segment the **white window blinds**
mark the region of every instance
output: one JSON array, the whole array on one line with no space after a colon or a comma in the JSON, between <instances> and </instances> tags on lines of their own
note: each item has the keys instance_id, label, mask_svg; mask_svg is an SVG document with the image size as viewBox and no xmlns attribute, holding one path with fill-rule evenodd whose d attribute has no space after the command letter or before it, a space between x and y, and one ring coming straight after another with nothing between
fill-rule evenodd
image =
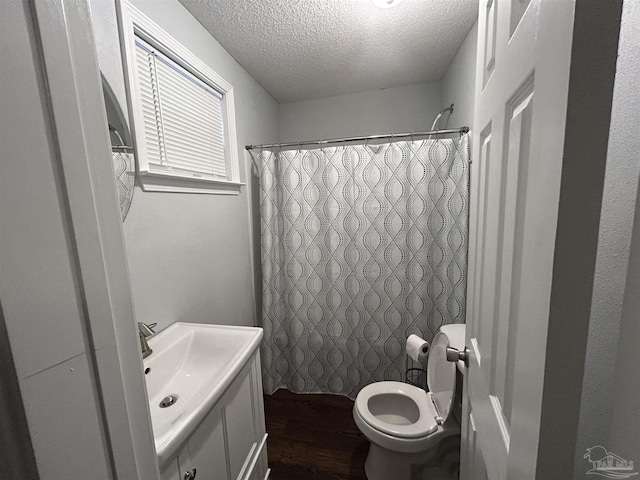
<instances>
[{"instance_id":1,"label":"white window blinds","mask_svg":"<svg viewBox=\"0 0 640 480\"><path fill-rule=\"evenodd\" d=\"M141 39L136 37L136 59L138 75L138 89L142 105L146 148L149 164L156 170L207 178L229 177L225 155L223 100L222 95L178 64Z\"/></svg>"}]
</instances>

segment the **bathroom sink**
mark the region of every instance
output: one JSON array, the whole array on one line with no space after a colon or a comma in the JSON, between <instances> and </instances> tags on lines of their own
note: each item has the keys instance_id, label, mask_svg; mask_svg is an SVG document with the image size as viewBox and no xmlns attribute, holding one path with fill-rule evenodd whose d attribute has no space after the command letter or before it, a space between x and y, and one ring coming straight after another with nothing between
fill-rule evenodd
<instances>
[{"instance_id":1,"label":"bathroom sink","mask_svg":"<svg viewBox=\"0 0 640 480\"><path fill-rule=\"evenodd\" d=\"M143 361L152 423L157 456L161 465L174 456L222 395L258 347L263 335L262 328L185 323L175 323L147 341L154 352Z\"/></svg>"}]
</instances>

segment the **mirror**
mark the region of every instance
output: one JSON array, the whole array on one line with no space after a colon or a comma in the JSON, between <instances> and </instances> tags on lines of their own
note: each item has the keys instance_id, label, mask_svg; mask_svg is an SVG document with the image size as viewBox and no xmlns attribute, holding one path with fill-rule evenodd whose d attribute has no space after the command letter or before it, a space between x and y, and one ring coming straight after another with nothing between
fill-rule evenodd
<instances>
[{"instance_id":1,"label":"mirror","mask_svg":"<svg viewBox=\"0 0 640 480\"><path fill-rule=\"evenodd\" d=\"M122 221L124 222L131 205L134 191L135 177L135 161L134 152L132 146L132 139L123 113L115 96L106 79L102 76L103 93L109 128L110 137L112 149L112 158L115 178Z\"/></svg>"}]
</instances>

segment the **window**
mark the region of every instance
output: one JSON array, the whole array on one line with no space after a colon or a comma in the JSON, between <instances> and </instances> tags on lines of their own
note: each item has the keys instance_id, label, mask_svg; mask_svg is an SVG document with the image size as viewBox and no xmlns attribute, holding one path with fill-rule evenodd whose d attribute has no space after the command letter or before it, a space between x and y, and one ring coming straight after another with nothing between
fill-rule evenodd
<instances>
[{"instance_id":1,"label":"window","mask_svg":"<svg viewBox=\"0 0 640 480\"><path fill-rule=\"evenodd\" d=\"M140 182L145 190L153 191L238 194L241 184L239 176L232 87L208 67L131 5L125 4L123 10L128 71L128 82Z\"/></svg>"}]
</instances>

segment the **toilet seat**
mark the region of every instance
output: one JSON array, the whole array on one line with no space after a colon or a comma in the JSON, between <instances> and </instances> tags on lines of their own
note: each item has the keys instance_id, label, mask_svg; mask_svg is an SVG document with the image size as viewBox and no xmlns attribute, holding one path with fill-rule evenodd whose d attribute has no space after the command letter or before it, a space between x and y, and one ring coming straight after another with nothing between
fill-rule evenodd
<instances>
[{"instance_id":1,"label":"toilet seat","mask_svg":"<svg viewBox=\"0 0 640 480\"><path fill-rule=\"evenodd\" d=\"M442 422L445 422L451 412L454 398L456 381L456 364L447 360L446 355L446 350L450 345L450 338L445 327L441 327L440 331L436 334L430 347L427 365L427 385L432 397L433 402ZM448 327L457 327L457 325L451 325Z\"/></svg>"},{"instance_id":2,"label":"toilet seat","mask_svg":"<svg viewBox=\"0 0 640 480\"><path fill-rule=\"evenodd\" d=\"M405 438L412 438L425 437L438 429L437 412L429 394L420 388L402 382L384 381L371 384L363 388L357 396L355 406L363 420L372 427L380 431L396 437ZM385 395L393 396L399 396L405 404L417 418L404 418L395 411L384 412ZM377 415L371 410L378 410ZM414 405L407 403L411 401Z\"/></svg>"}]
</instances>

